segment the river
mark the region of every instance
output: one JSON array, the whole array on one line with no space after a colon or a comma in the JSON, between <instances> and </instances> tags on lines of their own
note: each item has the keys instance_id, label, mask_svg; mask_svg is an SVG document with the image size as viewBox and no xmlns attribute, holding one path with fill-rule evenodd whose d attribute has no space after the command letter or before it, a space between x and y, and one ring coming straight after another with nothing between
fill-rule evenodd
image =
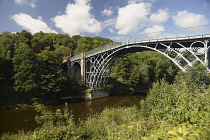
<instances>
[{"instance_id":1,"label":"river","mask_svg":"<svg viewBox=\"0 0 210 140\"><path fill-rule=\"evenodd\" d=\"M84 120L88 117L101 112L107 107L119 107L117 106L123 107L123 106L127 107L135 105L139 107L140 103L139 105L140 100L144 99L147 96L134 95L132 96L112 96L104 98L87 101L76 103L68 104L69 109L71 109L74 117L75 122L77 122L80 120ZM19 109L10 110L0 111L0 135L5 132L13 132L17 134L18 130L23 130L28 131L33 130L38 127L38 125L35 121L34 119L37 114L37 113L34 106L29 106L31 107L27 107ZM64 105L45 105L48 107L53 111L64 108Z\"/></svg>"}]
</instances>

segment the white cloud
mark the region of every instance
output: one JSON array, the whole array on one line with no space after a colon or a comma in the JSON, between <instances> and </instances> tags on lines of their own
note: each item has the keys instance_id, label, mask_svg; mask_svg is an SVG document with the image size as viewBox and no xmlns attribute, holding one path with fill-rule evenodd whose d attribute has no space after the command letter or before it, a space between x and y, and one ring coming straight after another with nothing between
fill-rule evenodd
<instances>
[{"instance_id":1,"label":"white cloud","mask_svg":"<svg viewBox=\"0 0 210 140\"><path fill-rule=\"evenodd\" d=\"M118 9L118 16L116 20L116 23L115 28L119 30L118 33L119 34L126 34L133 31L144 28L146 25L147 27L146 23L148 22L148 17L147 17L150 13L151 4L149 3L139 3L131 2L131 3L124 7Z\"/></svg>"},{"instance_id":2,"label":"white cloud","mask_svg":"<svg viewBox=\"0 0 210 140\"><path fill-rule=\"evenodd\" d=\"M132 4L136 3L143 2L143 0L129 0L128 3L128 4Z\"/></svg>"},{"instance_id":3,"label":"white cloud","mask_svg":"<svg viewBox=\"0 0 210 140\"><path fill-rule=\"evenodd\" d=\"M204 25L208 23L204 16L199 14L191 13L190 13L186 10L182 11L181 11L176 14L178 15L173 16L173 20L178 27L186 28L189 27Z\"/></svg>"},{"instance_id":4,"label":"white cloud","mask_svg":"<svg viewBox=\"0 0 210 140\"><path fill-rule=\"evenodd\" d=\"M159 9L157 13L152 14L150 17L151 22L156 23L160 23L165 22L169 19L169 15L166 9L165 10Z\"/></svg>"},{"instance_id":5,"label":"white cloud","mask_svg":"<svg viewBox=\"0 0 210 140\"><path fill-rule=\"evenodd\" d=\"M35 8L36 7L35 2L36 4L36 0L16 0L14 1L18 4L24 5L28 5L32 7L33 8Z\"/></svg>"},{"instance_id":6,"label":"white cloud","mask_svg":"<svg viewBox=\"0 0 210 140\"><path fill-rule=\"evenodd\" d=\"M165 31L164 26L160 25L155 25L153 26L148 28L144 30L145 33L149 33L156 32Z\"/></svg>"},{"instance_id":7,"label":"white cloud","mask_svg":"<svg viewBox=\"0 0 210 140\"><path fill-rule=\"evenodd\" d=\"M101 11L102 15L107 16L111 16L113 13L112 8L111 10L111 6L109 9L103 9L105 10Z\"/></svg>"},{"instance_id":8,"label":"white cloud","mask_svg":"<svg viewBox=\"0 0 210 140\"><path fill-rule=\"evenodd\" d=\"M69 4L67 5L65 14L56 16L52 19L55 23L55 26L62 29L63 32L69 34L70 36L75 35L79 35L79 34L84 32L91 33L98 33L102 31L101 23L96 20L90 12L90 11L92 8L89 3L89 0L75 0L75 4Z\"/></svg>"},{"instance_id":9,"label":"white cloud","mask_svg":"<svg viewBox=\"0 0 210 140\"><path fill-rule=\"evenodd\" d=\"M108 29L110 33L115 33L115 31L113 27L109 28Z\"/></svg>"},{"instance_id":10,"label":"white cloud","mask_svg":"<svg viewBox=\"0 0 210 140\"><path fill-rule=\"evenodd\" d=\"M116 22L116 19L114 18L110 18L112 19L109 19L103 22L102 25L103 29L108 28L108 31L111 33L115 33L114 27Z\"/></svg>"},{"instance_id":11,"label":"white cloud","mask_svg":"<svg viewBox=\"0 0 210 140\"><path fill-rule=\"evenodd\" d=\"M56 31L55 30L51 30L47 25L46 23L42 21L42 17L40 16L39 15L38 19L35 19L30 16L30 15L22 13L18 13L20 14L16 14L11 17L17 24L21 26L25 29L31 30L29 31L33 34L37 32L42 31L48 33L56 33Z\"/></svg>"},{"instance_id":12,"label":"white cloud","mask_svg":"<svg viewBox=\"0 0 210 140\"><path fill-rule=\"evenodd\" d=\"M143 31L148 34L148 36L152 37L150 36L156 36L160 35L161 30L162 31L165 31L164 26L160 25L155 25L153 26L148 28Z\"/></svg>"},{"instance_id":13,"label":"white cloud","mask_svg":"<svg viewBox=\"0 0 210 140\"><path fill-rule=\"evenodd\" d=\"M129 4L138 3L142 2L147 1L147 3L153 3L157 1L158 0L129 0L128 3Z\"/></svg>"},{"instance_id":14,"label":"white cloud","mask_svg":"<svg viewBox=\"0 0 210 140\"><path fill-rule=\"evenodd\" d=\"M105 28L109 26L114 26L116 22L116 19L112 18L113 19L109 19L103 22L102 24L103 28Z\"/></svg>"}]
</instances>

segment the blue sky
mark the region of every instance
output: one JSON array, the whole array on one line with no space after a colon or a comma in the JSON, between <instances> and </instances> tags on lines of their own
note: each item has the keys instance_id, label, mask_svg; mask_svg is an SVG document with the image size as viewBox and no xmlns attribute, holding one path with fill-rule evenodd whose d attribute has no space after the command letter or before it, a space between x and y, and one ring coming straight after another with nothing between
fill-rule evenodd
<instances>
[{"instance_id":1,"label":"blue sky","mask_svg":"<svg viewBox=\"0 0 210 140\"><path fill-rule=\"evenodd\" d=\"M23 30L29 31L33 34L40 31L48 33L58 33L67 34L70 36L76 35L93 36L99 36L115 40L122 37L129 35L152 32L183 28L208 24L210 23L210 0L0 0L0 33L7 31L12 32L20 32Z\"/></svg>"}]
</instances>

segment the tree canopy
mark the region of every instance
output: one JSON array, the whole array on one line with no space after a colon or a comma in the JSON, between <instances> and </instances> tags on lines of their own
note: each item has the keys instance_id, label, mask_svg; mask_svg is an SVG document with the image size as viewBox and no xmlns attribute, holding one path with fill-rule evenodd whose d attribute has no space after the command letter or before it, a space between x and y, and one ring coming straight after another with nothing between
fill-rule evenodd
<instances>
[{"instance_id":1,"label":"tree canopy","mask_svg":"<svg viewBox=\"0 0 210 140\"><path fill-rule=\"evenodd\" d=\"M60 66L63 58L71 54L76 55L109 43L114 41L109 39L96 36L97 37L89 37L77 35L71 37L65 34L60 34L39 32L32 35L29 31L23 30L22 32L14 33L5 32L0 34L0 84L1 82L0 89L4 90L5 85L14 87L14 91L20 95L28 95L32 98L41 98L54 97L61 94L67 87L72 92L84 89L81 87L73 87L82 85L68 80L65 72L63 72ZM106 88L109 92L122 93L127 93L136 89L146 89L150 88L153 82L165 78L168 82L172 83L178 69L170 60L157 53L147 51L149 52L141 52L128 55L121 58L116 62L112 72L111 73L109 83ZM6 93L8 91L2 91Z\"/></svg>"},{"instance_id":2,"label":"tree canopy","mask_svg":"<svg viewBox=\"0 0 210 140\"><path fill-rule=\"evenodd\" d=\"M110 92L115 92L115 94L125 93L129 91L129 90L147 89L151 87L153 82L155 82L162 79L167 79L165 80L172 84L176 75L179 70L179 68L163 55L156 52L151 51L147 51L145 52L139 52L128 55L118 60L114 65L114 67L110 75L111 79L110 77L109 83L107 87ZM123 84L124 86L121 85ZM116 93L119 92L121 93Z\"/></svg>"},{"instance_id":3,"label":"tree canopy","mask_svg":"<svg viewBox=\"0 0 210 140\"><path fill-rule=\"evenodd\" d=\"M72 54L76 54L84 52L108 43L113 41L105 38L97 37L88 37L77 35L71 37L66 34L60 34L39 32L32 35L29 31L24 30L21 32L13 33L5 32L0 34L0 89L2 94L0 96L4 93L7 94L8 90L4 86L11 86L14 90L15 94L23 96L27 95L31 98L43 98L54 97L61 93L63 90L69 86L76 91L78 91L74 89L80 89L71 86L78 86L81 84L76 84L68 81L66 73L62 70L60 66L63 58Z\"/></svg>"}]
</instances>

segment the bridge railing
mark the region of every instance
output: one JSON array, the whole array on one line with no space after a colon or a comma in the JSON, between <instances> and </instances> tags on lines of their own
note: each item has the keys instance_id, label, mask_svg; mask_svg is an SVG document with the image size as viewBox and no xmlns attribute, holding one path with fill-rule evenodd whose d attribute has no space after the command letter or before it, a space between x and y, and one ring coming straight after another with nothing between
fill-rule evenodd
<instances>
[{"instance_id":1,"label":"bridge railing","mask_svg":"<svg viewBox=\"0 0 210 140\"><path fill-rule=\"evenodd\" d=\"M138 35L127 36L115 42L112 42L102 46L96 48L92 50L86 52L86 56L88 57L94 55L108 50L113 49L118 46L130 43L140 43L151 42L164 41L173 40L188 39L186 38L190 39L202 37L210 37L210 24L207 25L194 27L192 27L179 29L173 30L169 30L156 32L137 34ZM72 60L80 59L81 55L81 54L69 58Z\"/></svg>"},{"instance_id":2,"label":"bridge railing","mask_svg":"<svg viewBox=\"0 0 210 140\"><path fill-rule=\"evenodd\" d=\"M210 35L210 23L209 25L193 27L186 28L173 30L159 31L160 32L145 33L137 35L130 36L128 40L130 43L133 42L138 42L142 43L146 42L159 41L176 40L185 39L189 38L190 39L201 37L205 37L205 35Z\"/></svg>"}]
</instances>

